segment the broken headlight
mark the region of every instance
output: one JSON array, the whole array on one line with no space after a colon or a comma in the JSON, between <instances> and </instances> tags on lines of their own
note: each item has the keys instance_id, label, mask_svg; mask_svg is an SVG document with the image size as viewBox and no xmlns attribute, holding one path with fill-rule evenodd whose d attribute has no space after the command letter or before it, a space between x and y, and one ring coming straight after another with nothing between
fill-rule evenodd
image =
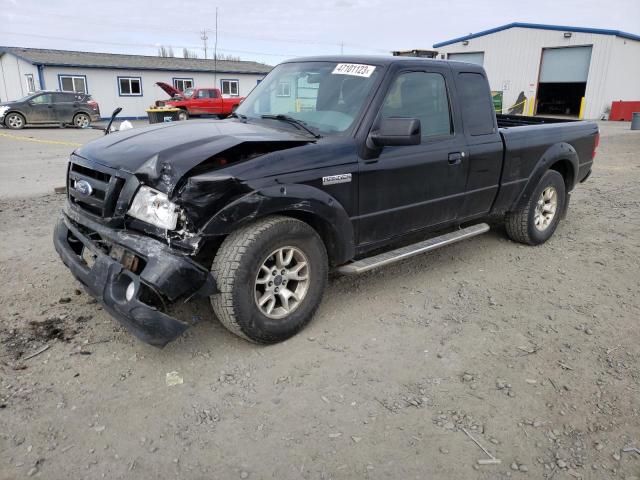
<instances>
[{"instance_id":1,"label":"broken headlight","mask_svg":"<svg viewBox=\"0 0 640 480\"><path fill-rule=\"evenodd\" d=\"M177 225L177 221L179 217L179 210L177 205L171 202L165 194L146 186L141 186L137 192L128 211L128 215L158 227L169 230L174 230Z\"/></svg>"}]
</instances>

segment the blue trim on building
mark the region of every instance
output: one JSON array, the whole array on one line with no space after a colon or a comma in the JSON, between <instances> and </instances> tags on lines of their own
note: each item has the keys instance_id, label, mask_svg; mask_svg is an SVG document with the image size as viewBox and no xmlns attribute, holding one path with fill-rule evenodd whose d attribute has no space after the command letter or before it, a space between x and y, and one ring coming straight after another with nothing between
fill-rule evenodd
<instances>
[{"instance_id":1,"label":"blue trim on building","mask_svg":"<svg viewBox=\"0 0 640 480\"><path fill-rule=\"evenodd\" d=\"M512 28L526 28L544 30L548 30L569 32L599 34L604 35L611 35L633 40L640 41L640 35L636 35L616 30L602 29L582 27L527 23L515 22L512 23L460 37L434 44L432 48L437 48L483 36L498 32Z\"/></svg>"},{"instance_id":2,"label":"blue trim on building","mask_svg":"<svg viewBox=\"0 0 640 480\"><path fill-rule=\"evenodd\" d=\"M133 76L117 76L117 81L118 97L143 97L143 91L142 78ZM120 81L122 79L138 80L140 88L140 93L136 93L124 94L121 92L121 88Z\"/></svg>"},{"instance_id":3,"label":"blue trim on building","mask_svg":"<svg viewBox=\"0 0 640 480\"><path fill-rule=\"evenodd\" d=\"M62 74L57 74L58 80L58 85L59 91L67 91L68 93L68 90L63 90L61 81L61 77L80 77L84 78L85 86L86 94L90 94L86 75L80 74L71 74L66 73Z\"/></svg>"},{"instance_id":4,"label":"blue trim on building","mask_svg":"<svg viewBox=\"0 0 640 480\"><path fill-rule=\"evenodd\" d=\"M40 90L46 90L44 74L44 69L43 65L37 65L38 76L40 85Z\"/></svg>"}]
</instances>

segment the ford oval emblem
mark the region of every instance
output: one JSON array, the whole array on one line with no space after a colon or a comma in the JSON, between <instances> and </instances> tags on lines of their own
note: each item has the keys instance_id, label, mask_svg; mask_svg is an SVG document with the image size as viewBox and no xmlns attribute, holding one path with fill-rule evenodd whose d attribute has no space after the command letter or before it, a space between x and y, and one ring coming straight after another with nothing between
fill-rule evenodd
<instances>
[{"instance_id":1,"label":"ford oval emblem","mask_svg":"<svg viewBox=\"0 0 640 480\"><path fill-rule=\"evenodd\" d=\"M93 193L93 189L90 183L84 180L76 180L74 185L74 189L80 194L84 196L89 196Z\"/></svg>"}]
</instances>

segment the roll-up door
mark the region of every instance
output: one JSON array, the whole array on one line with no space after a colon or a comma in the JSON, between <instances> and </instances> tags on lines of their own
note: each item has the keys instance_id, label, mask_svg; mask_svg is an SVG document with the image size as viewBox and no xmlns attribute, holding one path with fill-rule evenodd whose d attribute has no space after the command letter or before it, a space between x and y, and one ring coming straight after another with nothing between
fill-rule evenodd
<instances>
[{"instance_id":1,"label":"roll-up door","mask_svg":"<svg viewBox=\"0 0 640 480\"><path fill-rule=\"evenodd\" d=\"M590 46L578 47L552 48L543 50L541 70L539 80L540 83L571 83L586 82L590 63L592 47Z\"/></svg>"},{"instance_id":2,"label":"roll-up door","mask_svg":"<svg viewBox=\"0 0 640 480\"><path fill-rule=\"evenodd\" d=\"M449 53L447 58L449 60L465 62L480 65L482 66L484 61L484 52L469 52L467 53Z\"/></svg>"}]
</instances>

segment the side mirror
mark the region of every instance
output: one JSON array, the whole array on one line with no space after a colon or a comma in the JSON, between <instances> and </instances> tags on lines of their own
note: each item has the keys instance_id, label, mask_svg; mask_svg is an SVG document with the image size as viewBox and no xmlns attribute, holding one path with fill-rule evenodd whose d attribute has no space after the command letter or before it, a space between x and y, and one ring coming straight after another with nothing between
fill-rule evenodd
<instances>
[{"instance_id":1,"label":"side mirror","mask_svg":"<svg viewBox=\"0 0 640 480\"><path fill-rule=\"evenodd\" d=\"M411 118L395 118L391 117L382 119L375 130L370 133L369 138L370 142L376 147L391 146L400 146L417 145L421 143L421 125L419 119Z\"/></svg>"}]
</instances>

